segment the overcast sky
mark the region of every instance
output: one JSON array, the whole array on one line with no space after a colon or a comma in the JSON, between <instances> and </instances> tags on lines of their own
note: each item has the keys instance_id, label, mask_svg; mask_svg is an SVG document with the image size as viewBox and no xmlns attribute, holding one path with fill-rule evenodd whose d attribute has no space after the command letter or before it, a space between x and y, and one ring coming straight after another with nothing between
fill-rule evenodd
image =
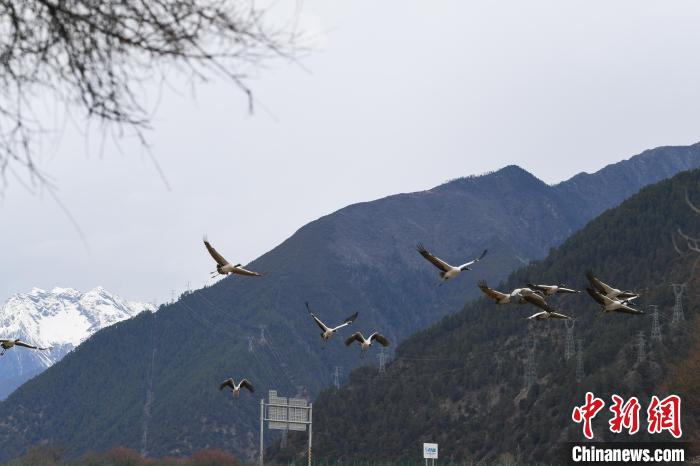
<instances>
[{"instance_id":1,"label":"overcast sky","mask_svg":"<svg viewBox=\"0 0 700 466\"><path fill-rule=\"evenodd\" d=\"M300 27L314 34L319 51L302 60L304 67L279 61L269 65L251 84L258 99L271 111L247 115L245 99L229 81L213 80L192 93L186 88L165 91L156 112L150 143L171 187L169 191L137 144L122 140L120 152L109 140L100 155L98 141L87 139L69 125L59 135L45 139L39 165L53 176L60 197L84 232L87 248L68 219L47 194L30 193L11 178L0 204L0 304L14 293L57 286L86 290L100 285L129 299L161 302L188 286L202 287L214 266L200 242L204 233L229 260L246 263L278 244L304 224L344 206L396 193L427 189L453 178L492 170L516 163L551 184L583 171L592 171L655 146L692 144L700 138L700 1L446 1L304 0Z\"/></svg>"}]
</instances>

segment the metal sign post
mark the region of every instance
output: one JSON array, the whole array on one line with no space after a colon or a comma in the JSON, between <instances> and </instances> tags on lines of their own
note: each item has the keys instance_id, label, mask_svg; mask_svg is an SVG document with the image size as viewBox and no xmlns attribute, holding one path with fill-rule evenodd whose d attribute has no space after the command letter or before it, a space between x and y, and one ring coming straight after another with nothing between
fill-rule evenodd
<instances>
[{"instance_id":1,"label":"metal sign post","mask_svg":"<svg viewBox=\"0 0 700 466\"><path fill-rule=\"evenodd\" d=\"M308 425L309 430L308 451L308 464L311 465L312 445L312 404L309 404L307 400L298 398L279 397L276 390L270 390L268 396L268 401L266 404L264 399L260 399L260 453L259 458L260 466L264 466L264 422L267 421L269 429L280 430L306 431Z\"/></svg>"}]
</instances>

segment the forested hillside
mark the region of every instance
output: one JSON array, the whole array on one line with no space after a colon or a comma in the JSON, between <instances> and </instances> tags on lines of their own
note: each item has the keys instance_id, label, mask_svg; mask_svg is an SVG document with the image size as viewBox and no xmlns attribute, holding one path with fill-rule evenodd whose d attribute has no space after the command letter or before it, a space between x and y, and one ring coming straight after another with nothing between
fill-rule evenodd
<instances>
[{"instance_id":1,"label":"forested hillside","mask_svg":"<svg viewBox=\"0 0 700 466\"><path fill-rule=\"evenodd\" d=\"M346 372L367 361L345 348L337 337L323 350L318 329L306 313L303 302L310 301L321 318L332 323L358 310L360 316L350 329L368 332L380 328L394 344L456 310L479 293L474 285L478 277L496 283L531 260L541 258L594 215L619 203L626 194L679 171L700 165L700 146L659 148L584 177L587 190L579 180L567 191L567 182L551 187L514 165L484 176L458 179L427 191L391 196L380 200L353 205L309 223L284 242L249 265L251 269L267 272L263 278L232 277L188 294L154 314L144 314L97 333L59 363L23 386L0 405L0 461L16 457L35 444L66 446L68 456L122 445L152 456L187 455L201 448L222 448L241 457L252 457L257 451L259 398L269 389L276 389L283 395L314 395L330 384L333 367L339 364ZM489 254L471 271L438 288L437 270L416 253L415 244L420 241L445 260L456 263L472 259L488 248ZM231 376L252 378L259 392L234 399L218 391L218 382ZM599 175L607 180L613 173L616 183L595 181ZM587 198L592 188L604 197ZM207 254L201 242L191 245Z\"/></svg>"},{"instance_id":2,"label":"forested hillside","mask_svg":"<svg viewBox=\"0 0 700 466\"><path fill-rule=\"evenodd\" d=\"M652 317L622 314L602 315L599 306L585 293L549 299L559 310L575 317L574 335L582 344L583 379L576 381L576 357L565 360L565 321L531 322L523 318L538 311L531 306L499 305L482 298L432 327L413 336L400 345L385 375L379 375L376 366L358 368L341 390L324 390L314 404L314 451L318 458L361 459L370 451L374 459L420 459L420 442L439 442L441 459L462 461L549 462L561 459L561 442L583 439L580 426L571 422L571 409L582 402L586 390L607 401L614 392L626 398L635 395L645 407L651 396L677 392L685 397L683 410L685 433L697 442L698 411L698 345L696 317L700 301L700 254L689 250L684 240L676 235L678 250L673 247L672 236L678 228L700 237L700 216L685 203L685 189L696 203L700 203L700 171L695 170L647 188L618 207L599 216L545 258L519 270L497 287L505 292L529 282L554 284L562 282L583 290L586 286L585 271L591 270L619 288L639 290L643 295L634 305L648 311L651 304L659 305L662 341L651 340ZM688 283L683 305L686 322L671 326L674 295L670 283ZM302 456L303 440L294 435L286 449L274 448L269 453L280 461ZM606 414L593 421L597 440L623 440L627 436L608 432ZM530 346L534 344L534 384L527 387L525 370ZM639 361L639 332L644 336L643 360ZM650 440L649 434L640 432L633 438L639 441ZM666 433L653 439L672 439Z\"/></svg>"}]
</instances>

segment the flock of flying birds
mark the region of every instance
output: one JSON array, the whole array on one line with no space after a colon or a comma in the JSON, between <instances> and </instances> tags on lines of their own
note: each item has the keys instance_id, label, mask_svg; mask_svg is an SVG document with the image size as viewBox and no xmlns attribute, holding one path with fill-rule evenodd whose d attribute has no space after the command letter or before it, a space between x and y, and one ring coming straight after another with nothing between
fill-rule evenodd
<instances>
[{"instance_id":1,"label":"flock of flying birds","mask_svg":"<svg viewBox=\"0 0 700 466\"><path fill-rule=\"evenodd\" d=\"M571 317L557 311L547 304L545 297L560 294L580 293L580 291L568 288L561 284L557 285L539 285L528 283L526 287L514 289L510 294L500 292L489 287L485 281L480 281L478 285L482 292L498 304L507 304L513 302L520 304L529 303L541 309L541 311L527 318L533 320L560 319L571 319ZM644 314L644 312L629 306L631 301L639 297L638 293L631 291L625 291L617 289L603 282L589 271L586 275L590 285L586 290L595 301L600 304L603 313L618 312L632 314Z\"/></svg>"},{"instance_id":2,"label":"flock of flying birds","mask_svg":"<svg viewBox=\"0 0 700 466\"><path fill-rule=\"evenodd\" d=\"M571 319L571 317L556 311L547 303L546 298L558 294L580 293L580 291L561 285L545 285L528 283L526 287L517 288L509 293L504 293L489 287L485 281L480 281L478 285L482 292L498 304L531 304L542 310L526 318L532 320L561 319ZM632 314L643 314L645 313L630 306L629 302L639 297L638 293L616 289L602 281L588 271L586 275L590 285L586 290L592 298L600 304L603 312L620 312ZM420 242L416 247L420 255L440 270L441 285L446 281L458 276L461 272L471 270L472 266L484 258L488 251L484 250L479 257L458 266L453 266L429 252ZM230 273L247 276L261 276L262 274L244 269L240 264L232 265L212 247L205 237L204 244L217 264L216 271L211 273L213 277L219 274L226 275ZM332 327L327 325L312 312L308 302L306 302L307 312L321 330L321 338L325 343L338 331L354 322L358 316L357 312L343 320L340 324ZM375 331L367 338L360 332L355 332L344 341L347 347L357 342L361 349L361 356L375 341L386 348L390 343L385 336ZM249 380L243 379L237 384L230 378L220 384L220 389L229 388L234 396L238 396L242 387L254 392L254 387Z\"/></svg>"},{"instance_id":3,"label":"flock of flying birds","mask_svg":"<svg viewBox=\"0 0 700 466\"><path fill-rule=\"evenodd\" d=\"M580 291L568 288L563 285L542 285L528 283L526 287L518 288L507 294L490 288L484 280L477 283L483 293L500 305L513 303L520 304L531 304L542 310L528 317L531 320L562 319L571 319L571 317L556 311L547 303L546 298L558 294L580 293ZM616 289L602 281L588 271L586 275L590 285L587 289L588 294L601 306L602 313L617 312L632 314L644 314L644 312L630 306L630 302L640 296L637 292ZM487 249L477 258L458 266L453 266L429 252L421 243L416 247L420 255L439 269L440 285L465 271L472 270L471 267L485 257ZM240 264L233 265L214 249L205 237L204 245L216 263L216 271L212 271L212 276L233 274L254 277L259 277L263 274L246 269ZM355 332L345 340L345 345L350 346L356 342L360 347L362 356L375 341L386 348L391 342L383 335L376 331L366 337L360 332ZM333 327L328 326L313 313L307 301L306 308L310 316L322 331L321 338L325 343L338 331L354 322L358 316L357 312L345 319L340 324ZM227 388L237 397L243 387L253 393L255 389L251 382L245 378L237 383L230 377L220 384L220 390ZM43 351L49 349L37 347L17 339L0 339L1 357L8 350L16 346Z\"/></svg>"}]
</instances>

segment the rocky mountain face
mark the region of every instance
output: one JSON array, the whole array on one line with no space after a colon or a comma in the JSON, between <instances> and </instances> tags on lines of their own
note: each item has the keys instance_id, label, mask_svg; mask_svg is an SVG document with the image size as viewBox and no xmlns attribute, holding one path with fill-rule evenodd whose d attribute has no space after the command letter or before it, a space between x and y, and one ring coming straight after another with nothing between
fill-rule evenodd
<instances>
[{"instance_id":1,"label":"rocky mountain face","mask_svg":"<svg viewBox=\"0 0 700 466\"><path fill-rule=\"evenodd\" d=\"M129 318L146 310L154 310L153 306L140 303L126 301L99 287L85 293L69 288L55 288L49 291L35 288L29 292L13 295L0 309L0 338L19 338L36 346L50 348L45 351L37 351L14 348L7 352L0 360L0 399L4 399L21 384L40 373L58 361L97 331L118 322Z\"/></svg>"},{"instance_id":2,"label":"rocky mountain face","mask_svg":"<svg viewBox=\"0 0 700 466\"><path fill-rule=\"evenodd\" d=\"M322 320L333 323L358 310L359 318L346 330L368 332L379 329L394 343L456 311L480 293L474 283L481 278L497 283L533 259L540 259L598 213L617 205L625 194L637 192L643 185L700 165L700 146L655 149L590 175L581 175L552 187L515 165L478 177L461 178L426 191L394 195L379 200L352 205L303 226L287 240L249 265L251 269L269 272L262 278L230 277L184 296L153 314L143 314L100 331L59 362L12 394L0 407L0 419L14 419L0 426L0 460L16 457L29 446L40 443L63 445L71 455L121 444L155 456L187 454L204 446L228 449L243 457L252 457L257 449L258 400L273 388L283 396L305 395L313 397L331 382L330 373L337 364L345 373L368 361L342 344L343 333L323 347L318 330L303 306L308 300ZM438 271L415 251L416 242L423 242L432 252L451 263L462 263L489 249L488 255L470 271L439 287ZM218 391L218 382L232 376L251 378L259 391L253 396L245 394L235 400ZM217 248L226 251L225 243L212 237Z\"/></svg>"},{"instance_id":3,"label":"rocky mountain face","mask_svg":"<svg viewBox=\"0 0 700 466\"><path fill-rule=\"evenodd\" d=\"M684 439L694 441L689 454L700 455L700 438L691 428L700 422L697 393L698 381L698 313L700 309L700 274L696 273L699 256L675 233L679 230L700 237L700 216L685 203L686 191L695 204L700 203L700 170L693 170L648 188L592 221L544 259L514 272L505 282L489 284L505 293L529 283L565 284L584 293L547 298L550 305L576 319L569 323L574 352L567 355L567 325L563 320L529 321L524 318L540 310L530 305L497 305L487 297L467 304L463 310L400 343L384 374L379 374L376 365L356 369L342 389L325 389L314 402L314 450L318 458L351 461L366 460L369 451L373 460L420 460L420 443L438 442L442 461L493 464L565 463L563 443L584 440L581 426L571 421L573 407L581 404L588 390L610 405L612 394L641 400L640 432L633 436L610 433L608 407L593 421L596 441L673 441L668 433L650 435L646 430L646 409L652 396L682 395ZM588 269L620 289L634 289L642 294L632 305L647 315L602 314L599 305L585 293ZM277 445L268 452L268 457L283 463L304 457L306 436L292 435L284 448ZM682 300L684 321L674 321L675 294L670 284L685 283L687 287ZM658 335L653 334L653 305L658 306Z\"/></svg>"}]
</instances>

